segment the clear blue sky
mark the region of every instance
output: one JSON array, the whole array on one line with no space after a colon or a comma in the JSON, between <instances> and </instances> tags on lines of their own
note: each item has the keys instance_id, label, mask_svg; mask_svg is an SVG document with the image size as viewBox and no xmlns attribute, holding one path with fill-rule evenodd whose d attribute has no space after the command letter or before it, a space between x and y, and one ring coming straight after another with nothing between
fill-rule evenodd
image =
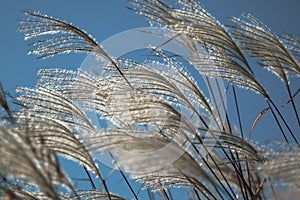
<instances>
[{"instance_id":1,"label":"clear blue sky","mask_svg":"<svg viewBox=\"0 0 300 200\"><path fill-rule=\"evenodd\" d=\"M18 24L17 20L25 17L21 12L25 10L34 11L39 11L42 13L62 19L85 30L100 42L113 35L132 28L144 27L148 26L147 20L125 8L131 4L124 0L51 0L46 1L36 0L25 0L21 1L13 0L1 0L0 13L0 24L1 30L0 34L1 54L0 79L5 89L13 93L16 86L22 86L33 87L36 80L35 69L56 67L74 69L80 66L85 57L85 54L77 54L61 55L43 60L38 60L33 56L27 56L28 47L27 42L23 40L23 35L17 31ZM276 33L282 34L288 32L300 37L300 28L299 24L300 14L299 10L300 6L300 1L296 0L254 0L250 1L234 0L202 0L201 3L206 9L222 23L229 23L226 17L231 16L239 16L243 12L252 14L271 28ZM246 116L244 120L250 122L246 125L245 130L249 130L250 123L255 117L266 105L258 95L252 94L246 94L242 90L241 93L242 106L246 107L243 111ZM282 87L277 78L265 74L260 78L270 80L266 87L279 98L281 94L275 91L280 87ZM266 140L273 138L280 138L275 128ZM255 133L258 138L257 133L264 134L265 129L258 126ZM271 122L267 120L261 123L268 123ZM258 102L256 106L252 104ZM248 112L254 110L256 112ZM299 96L297 99L299 103ZM174 2L169 0L168 2Z\"/></svg>"}]
</instances>

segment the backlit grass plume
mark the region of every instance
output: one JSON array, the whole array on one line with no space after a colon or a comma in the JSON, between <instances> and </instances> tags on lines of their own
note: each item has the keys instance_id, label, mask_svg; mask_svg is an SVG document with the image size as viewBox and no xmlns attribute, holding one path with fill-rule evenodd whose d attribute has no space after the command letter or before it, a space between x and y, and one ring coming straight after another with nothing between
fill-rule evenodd
<instances>
[{"instance_id":1,"label":"backlit grass plume","mask_svg":"<svg viewBox=\"0 0 300 200\"><path fill-rule=\"evenodd\" d=\"M25 12L27 19L21 20L19 30L23 33L31 48L28 54L34 54L39 58L45 58L64 53L86 53L95 55L99 65L94 66L99 73L80 68L76 70L52 69L42 69L38 71L38 80L35 88L17 87L17 96L11 97L0 84L1 125L0 130L0 153L1 197L13 199L145 199L148 194L148 199L182 199L173 194L177 190L185 192L186 198L197 199L268 199L285 198L279 191L288 189L291 198L299 193L299 118L296 98L299 90L289 78L293 76L299 79L300 40L295 36L290 35L278 36L253 16L245 14L242 18L231 18L231 24L226 26L221 24L194 0L178 0L176 8L159 0L131 0L131 9L149 19L151 25L156 27L173 42L177 42L189 52L188 56L174 56L159 47L148 48L149 54L142 62L126 58L115 58L106 53L96 40L79 28L67 22L35 12ZM251 56L259 59L259 65L280 77L285 86L287 101L297 122L296 127L290 122L256 73L255 66L250 65ZM253 122L246 122L241 115L237 90L255 91L251 95L260 95L268 107L263 111L257 110L258 115ZM264 144L251 140L251 134L260 118L268 111L273 124L283 136L283 141ZM76 179L68 176L68 172L61 165L60 160L71 159L82 167L92 188L83 189L75 185ZM119 195L111 181L116 170L124 185L122 190L128 190L129 196ZM96 155L105 155L113 165L112 171L108 173L102 171L104 163L96 161ZM251 125L250 134L246 133L242 126L246 123ZM230 95L231 106L229 110L226 106L226 95ZM93 113L97 120L98 125L89 117L89 113ZM227 86L224 92L220 88L221 81ZM263 134L271 134L267 124ZM207 84L207 88L203 87L202 82ZM146 189L147 194L139 192Z\"/></svg>"}]
</instances>

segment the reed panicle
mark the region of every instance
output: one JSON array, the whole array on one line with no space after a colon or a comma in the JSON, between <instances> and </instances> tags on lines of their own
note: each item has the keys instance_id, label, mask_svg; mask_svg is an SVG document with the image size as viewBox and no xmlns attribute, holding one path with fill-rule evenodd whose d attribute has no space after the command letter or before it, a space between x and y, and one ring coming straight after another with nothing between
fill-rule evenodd
<instances>
[{"instance_id":1,"label":"reed panicle","mask_svg":"<svg viewBox=\"0 0 300 200\"><path fill-rule=\"evenodd\" d=\"M234 24L224 26L213 17L194 0L178 0L178 7L173 7L159 0L130 0L132 5L131 9L149 19L151 25L160 28L163 34L184 47L191 55L184 57L188 63L157 47L151 47L151 55L142 62L109 56L94 38L79 28L67 22L35 12L24 12L28 19L20 21L20 30L31 47L29 54L34 54L39 58L45 58L64 53L81 52L94 55L99 63L96 67L101 73L89 71L83 68L76 70L52 69L42 69L38 71L38 79L35 89L18 87L16 97L9 96L0 83L0 105L2 109L0 113L0 167L1 171L0 196L12 199L125 199L129 197L113 194L114 186L106 183L111 174L103 175L94 156L106 153L114 164L114 170L120 170L122 180L135 199L144 199L132 185L139 182L141 189L146 189L150 199L155 199L154 194L159 194L162 199L177 199L169 188L183 188L192 199L258 199L283 198L279 191L287 188L292 196L299 194L299 151L298 138L299 126L295 127L291 125L262 83L258 79L249 63L247 54L259 59L258 64L279 76L284 85L296 119L299 125L299 120L296 97L298 93L290 81L290 76L300 77L299 61L300 53L299 38L291 35L278 36L257 19L250 15L245 14L243 19L231 18ZM262 96L267 101L267 107L251 122L244 122L241 115L237 92L239 88L251 90ZM275 122L286 141L263 144L251 140L251 136L266 112L271 112ZM92 190L84 190L76 187L59 163L60 158L71 159L82 166L92 186ZM206 79L211 98L206 93L198 82L196 72ZM225 99L228 92L233 95L235 110L227 110ZM87 112L93 112L100 122L99 126L95 125ZM225 92L220 90L219 79L228 84ZM252 124L249 135L245 134L244 123ZM98 178L105 190L98 189L93 181ZM238 122L230 118L236 114ZM239 124L239 129L235 128L234 123ZM213 89L212 83L218 85ZM292 136L294 143L290 141Z\"/></svg>"}]
</instances>

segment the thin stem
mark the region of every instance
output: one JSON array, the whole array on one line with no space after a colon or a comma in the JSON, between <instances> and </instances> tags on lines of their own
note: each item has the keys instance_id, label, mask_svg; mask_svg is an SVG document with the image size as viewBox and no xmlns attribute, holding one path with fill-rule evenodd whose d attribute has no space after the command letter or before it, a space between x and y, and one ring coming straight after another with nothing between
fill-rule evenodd
<instances>
[{"instance_id":1,"label":"thin stem","mask_svg":"<svg viewBox=\"0 0 300 200\"><path fill-rule=\"evenodd\" d=\"M279 121L276 115L275 114L275 113L272 107L271 106L269 101L267 101L268 106L269 106L273 116L281 132L283 136L285 141L289 144L289 142L286 136L280 123L279 122Z\"/></svg>"},{"instance_id":2,"label":"thin stem","mask_svg":"<svg viewBox=\"0 0 300 200\"><path fill-rule=\"evenodd\" d=\"M129 182L124 173L121 169L117 162L116 161L111 153L109 151L109 154L115 163L117 167L121 174L121 175L125 181L133 195L134 195L135 199L138 200L138 198L132 187Z\"/></svg>"},{"instance_id":3,"label":"thin stem","mask_svg":"<svg viewBox=\"0 0 300 200\"><path fill-rule=\"evenodd\" d=\"M237 162L232 152L230 150L230 154L233 160L232 162L230 159L229 159L234 168L237 172L239 183L240 183L241 191L243 191L243 188L245 189L245 194L248 199L248 193L246 192L246 188L249 190L250 194L252 194L252 193L250 185L249 187L244 177L242 170L241 164L239 161L239 156L237 152L235 152L237 158ZM221 98L221 100L222 106L226 116L226 118L228 125L230 133L232 133L231 125L229 119L228 115L224 101L223 95L220 89L220 86L217 80L218 79L215 79L218 89L219 94ZM244 185L241 185L241 183L240 181L241 179ZM235 101L237 102L236 97L235 95ZM227 157L228 159L228 156L229 155L225 154ZM246 187L241 187L243 186L247 186ZM234 89L234 85L233 87L232 85L233 89ZM235 94L235 90L234 90L234 94ZM239 112L239 109L237 109L238 111ZM238 104L235 105L238 106ZM239 115L239 113L237 114ZM240 121L240 118L239 119ZM241 126L241 123L240 124ZM244 196L244 193L243 194Z\"/></svg>"},{"instance_id":4,"label":"thin stem","mask_svg":"<svg viewBox=\"0 0 300 200\"><path fill-rule=\"evenodd\" d=\"M289 86L287 86L287 90L288 90L289 97L291 100L292 106L298 122L298 126L300 126L300 122L299 117L296 106L294 102L294 99L293 99L291 91Z\"/></svg>"},{"instance_id":5,"label":"thin stem","mask_svg":"<svg viewBox=\"0 0 300 200\"><path fill-rule=\"evenodd\" d=\"M289 126L279 110L272 100L268 99L270 100L267 101L269 106L271 109L272 113L273 113L272 109L270 105L270 103L272 104L279 116L287 128L293 138L296 143L296 144L300 145L299 144L295 136ZM283 128L280 128L287 142L288 142L284 133L282 129ZM276 121L279 126L279 122L277 119ZM275 114L273 114L275 118L276 120Z\"/></svg>"},{"instance_id":6,"label":"thin stem","mask_svg":"<svg viewBox=\"0 0 300 200\"><path fill-rule=\"evenodd\" d=\"M168 194L170 198L170 200L173 200L172 191L171 193L170 188L166 188Z\"/></svg>"},{"instance_id":7,"label":"thin stem","mask_svg":"<svg viewBox=\"0 0 300 200\"><path fill-rule=\"evenodd\" d=\"M236 114L237 112L239 126L242 138L244 138L243 128L241 120L239 106L236 93L235 87L232 84L232 87L234 99L236 110ZM246 159L246 167L248 178L248 182L250 190L251 190L252 186L251 185L250 176L250 172L248 162ZM246 191L247 200L248 199L248 195ZM241 166L239 162L239 164L241 170ZM238 154L237 155L238 157Z\"/></svg>"},{"instance_id":8,"label":"thin stem","mask_svg":"<svg viewBox=\"0 0 300 200\"><path fill-rule=\"evenodd\" d=\"M166 189L162 189L160 190L162 194L164 200L170 200L165 190Z\"/></svg>"},{"instance_id":9,"label":"thin stem","mask_svg":"<svg viewBox=\"0 0 300 200\"><path fill-rule=\"evenodd\" d=\"M234 86L232 86L233 93L235 104L237 114L238 118L239 126L241 133L242 138L244 138L243 128L242 125L241 118L240 114L239 107L237 99L236 91Z\"/></svg>"},{"instance_id":10,"label":"thin stem","mask_svg":"<svg viewBox=\"0 0 300 200\"><path fill-rule=\"evenodd\" d=\"M277 196L274 188L272 182L270 178L268 178L268 180L270 183L270 185L272 192L273 195L275 200L278 200L278 197Z\"/></svg>"},{"instance_id":11,"label":"thin stem","mask_svg":"<svg viewBox=\"0 0 300 200\"><path fill-rule=\"evenodd\" d=\"M223 131L225 131L225 126L224 126L222 118L219 110L219 106L217 104L214 92L213 93L212 87L210 81L206 75L205 79L206 77L206 81L208 85L213 101L215 105L215 109L216 109L219 120L222 126ZM219 129L220 129L219 125L214 115L213 114L212 112L213 118L214 116L217 125Z\"/></svg>"},{"instance_id":12,"label":"thin stem","mask_svg":"<svg viewBox=\"0 0 300 200\"><path fill-rule=\"evenodd\" d=\"M89 172L85 166L83 166L84 170L87 175L90 182L93 190L96 190L96 186Z\"/></svg>"}]
</instances>

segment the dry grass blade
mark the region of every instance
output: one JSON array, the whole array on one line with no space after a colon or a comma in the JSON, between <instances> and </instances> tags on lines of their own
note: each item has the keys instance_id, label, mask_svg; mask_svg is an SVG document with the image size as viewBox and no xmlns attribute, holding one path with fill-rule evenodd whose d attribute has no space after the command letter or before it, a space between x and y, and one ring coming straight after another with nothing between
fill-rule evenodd
<instances>
[{"instance_id":1,"label":"dry grass blade","mask_svg":"<svg viewBox=\"0 0 300 200\"><path fill-rule=\"evenodd\" d=\"M294 57L295 58L297 63L300 63L300 39L293 35L289 34L285 34L285 35L279 37L284 45L288 50ZM299 67L299 64L298 65ZM299 76L299 73L298 74Z\"/></svg>"},{"instance_id":2,"label":"dry grass blade","mask_svg":"<svg viewBox=\"0 0 300 200\"><path fill-rule=\"evenodd\" d=\"M25 11L25 14L31 17L26 20L20 20L22 25L17 29L25 33L25 39L41 38L29 44L34 48L28 53L38 55L38 58L44 58L64 53L77 52L91 53L95 55L98 59L107 61L115 67L128 84L130 84L124 76L122 72L115 63L114 59L109 56L104 50L96 41L93 37L89 35L84 31L68 23L61 20L34 12ZM50 35L49 38L45 36Z\"/></svg>"},{"instance_id":3,"label":"dry grass blade","mask_svg":"<svg viewBox=\"0 0 300 200\"><path fill-rule=\"evenodd\" d=\"M260 64L265 67L269 69L278 75L286 85L288 84L287 73L292 72L299 75L300 73L299 63L295 60L293 56L275 34L271 32L271 30L258 20L249 14L245 14L244 16L246 20L241 20L237 18L232 18L236 25L231 26L234 30L233 34L239 42L239 44L244 51L251 53L252 56L257 57L261 59Z\"/></svg>"},{"instance_id":4,"label":"dry grass blade","mask_svg":"<svg viewBox=\"0 0 300 200\"><path fill-rule=\"evenodd\" d=\"M209 131L214 133L213 137L210 133L203 136L203 140L207 146L213 146L214 148L229 149L235 152L235 151L240 153L241 159L243 155L245 159L249 159L249 161L251 161L262 162L264 159L253 146L243 138L242 139L239 135L235 135L235 134L211 130ZM209 130L203 129L200 131L207 131Z\"/></svg>"},{"instance_id":5,"label":"dry grass blade","mask_svg":"<svg viewBox=\"0 0 300 200\"><path fill-rule=\"evenodd\" d=\"M186 151L178 144L183 142L181 141L171 140L159 134L152 136L136 137L139 135L148 133L147 131L143 132L139 130L130 129L128 130L115 130L113 129L93 135L95 136L89 135L85 139L89 149L101 152L109 151L113 153L117 161L122 167L127 172L135 179L141 181L145 184L145 188L151 187L158 190L162 187L167 187L183 185L192 185L195 184L185 177L195 180L201 178L213 187L217 187L217 185L208 171ZM206 188L207 192L209 191L205 186L198 189L202 190ZM128 132L132 133L129 136Z\"/></svg>"},{"instance_id":6,"label":"dry grass blade","mask_svg":"<svg viewBox=\"0 0 300 200\"><path fill-rule=\"evenodd\" d=\"M47 38L40 38L42 39L31 43L31 46L36 47L28 53L38 54L40 59L41 58L52 56L56 54L63 53L68 53L72 51L79 51L88 53L92 52L98 54L98 56L102 56L106 59L110 59L104 51L93 38L80 29L68 23L55 18L44 15L38 13L26 11L25 14L31 17L26 20L19 20L23 25L18 28L18 30L25 32L25 39L29 39L37 37L41 37L45 35L55 35Z\"/></svg>"},{"instance_id":7,"label":"dry grass blade","mask_svg":"<svg viewBox=\"0 0 300 200\"><path fill-rule=\"evenodd\" d=\"M154 95L163 100L173 107L179 107L188 109L190 113L195 114L201 118L206 119L207 117L212 115L212 110L211 106L199 87L195 84L193 79L189 72L178 62L175 61L159 52L159 56L166 60L166 63L162 63L152 60L147 60L147 64L142 64L127 60L120 60L123 68L123 65L127 71L123 70L126 77L128 77L132 84L137 90Z\"/></svg>"},{"instance_id":8,"label":"dry grass blade","mask_svg":"<svg viewBox=\"0 0 300 200\"><path fill-rule=\"evenodd\" d=\"M121 64L121 69L131 82L132 86L138 88L134 90L120 82L118 76L111 76L105 80L97 80L88 76L84 76L84 73L75 78L72 72L64 72L57 70L46 70L40 71L42 76L39 84L46 83L47 87L56 88L56 84L62 86L64 94L75 100L77 95L71 96L80 91L78 85L72 85L74 81L79 80L83 77L86 77L77 83L80 85L85 84L90 88L94 88L91 91L97 90L97 94L107 94L102 96L103 100L102 105L106 108L107 114L113 119L117 119L125 124L114 124L123 129L129 125L144 124L153 125L156 127L154 131L162 131L165 136L172 138L180 128L185 132L181 133L177 136L188 134L195 135L194 128L189 122L188 117L184 117L172 107L173 103L163 98L159 98L155 95L159 94L164 96L168 91L171 94L176 94L180 97L187 97L180 93L176 86L181 84L192 91L196 91L195 86L190 84L191 80L184 76L184 74L177 69L178 73L177 75L168 70L167 66L159 63L152 63L152 66L158 66L151 69L149 66L134 63L130 61L120 60ZM94 139L91 134L83 136L85 143L90 150L97 151L101 150L104 151L110 150L116 144L121 145L122 137L118 135L107 135L103 137L101 131L94 134ZM166 160L164 159L153 159L154 165L144 166L140 156L131 156L121 160L116 160L124 167L132 166L139 167L137 171L149 167L157 165L158 160ZM130 148L132 150L140 151L139 146L145 148L145 144L139 145L142 140L140 138L134 142ZM112 86L108 88L102 85L107 85L106 81L115 79ZM137 163L133 164L127 163L136 157L141 160ZM86 103L92 103L92 99L76 99L79 101ZM135 133L134 129L130 129L124 132ZM127 146L131 144L129 141L123 138ZM165 73L159 73L164 71L158 71L158 69L164 70L165 68ZM158 143L161 139L150 143ZM58 72L58 75L53 75L53 72ZM120 141L114 142L119 137ZM153 109L160 111L155 113ZM65 79L63 75L68 75ZM93 83L97 83L97 88ZM194 170L189 170L190 174ZM206 176L206 180L210 176ZM113 132L117 130L110 130Z\"/></svg>"},{"instance_id":9,"label":"dry grass blade","mask_svg":"<svg viewBox=\"0 0 300 200\"><path fill-rule=\"evenodd\" d=\"M102 191L88 190L78 190L75 196L74 194L69 195L66 193L67 194L62 194L64 195L66 199L70 200L74 200L80 198L78 199L87 200L95 199L100 200L107 200L109 198L107 194L108 193L100 192ZM110 194L110 196L111 200L126 200L118 195L114 194Z\"/></svg>"},{"instance_id":10,"label":"dry grass blade","mask_svg":"<svg viewBox=\"0 0 300 200\"><path fill-rule=\"evenodd\" d=\"M95 166L94 161L89 153L84 146L76 136L76 132L71 132L70 128L61 123L61 121L45 116L41 112L27 111L23 113L18 113L18 117L22 118L19 122L20 124L19 130L27 130L31 132L28 135L31 139L39 144L43 145L43 147L48 149L55 153L76 161L85 166L99 176L98 172L98 168Z\"/></svg>"},{"instance_id":11,"label":"dry grass blade","mask_svg":"<svg viewBox=\"0 0 300 200\"><path fill-rule=\"evenodd\" d=\"M101 79L101 77L95 77L86 72L82 70L75 71L58 69L43 69L38 71L40 77L37 85L58 91L64 95L68 99L76 103L82 103L80 107L83 109L87 109L92 110L96 112L103 113L107 113L106 104L108 95L110 90L112 90L115 85L113 81L113 76L110 80L110 77ZM121 78L117 76L118 80Z\"/></svg>"},{"instance_id":12,"label":"dry grass blade","mask_svg":"<svg viewBox=\"0 0 300 200\"><path fill-rule=\"evenodd\" d=\"M189 60L202 73L208 76L224 78L242 87L251 89L259 93L268 99L268 95L261 85L258 82L254 76L250 67L242 52L225 28L217 21L197 3L192 0L179 0L178 3L184 8L172 8L168 6L160 1L145 0L141 2L134 0L132 2L139 8L133 9L137 12L142 14L150 20L167 27L180 36L181 36L181 43L183 43L187 49L191 51L192 55ZM191 42L199 43L202 49L199 51L196 44L191 45Z\"/></svg>"},{"instance_id":13,"label":"dry grass blade","mask_svg":"<svg viewBox=\"0 0 300 200\"><path fill-rule=\"evenodd\" d=\"M226 79L230 82L239 86L250 89L260 94L266 99L268 104L274 106L276 111L291 135L294 141L298 143L297 139L290 127L264 88L257 80L242 53L243 48L240 49L234 40L223 26L212 17L198 4L192 0L179 0L178 2L184 8L172 8L158 0L145 0L141 2L134 0L132 2L138 7L133 9L134 10L139 13L150 19L151 21L170 28L172 32L175 32L175 35L182 35L181 39L186 48L192 52L192 56L188 59L201 73L207 76ZM291 97L291 92L284 69L277 67L273 69L283 78L286 85L289 96ZM287 143L288 139L278 119L273 110L271 111L279 128ZM295 103L292 101L293 108L299 124L300 126L300 118L299 118ZM282 61L277 57L273 60L276 65ZM237 38L237 34L233 34ZM269 53L273 53L271 49Z\"/></svg>"},{"instance_id":14,"label":"dry grass blade","mask_svg":"<svg viewBox=\"0 0 300 200\"><path fill-rule=\"evenodd\" d=\"M219 53L209 53L204 51L202 52L198 52L198 54L194 56L190 59L191 63L202 73L210 77L221 78L226 79L232 83L244 88L250 89L263 96L264 98L269 99L269 96L265 90L252 74L243 68L239 66L236 62L226 55Z\"/></svg>"},{"instance_id":15,"label":"dry grass blade","mask_svg":"<svg viewBox=\"0 0 300 200\"><path fill-rule=\"evenodd\" d=\"M249 142L252 134L252 132L255 126L258 121L270 108L266 108L258 114L252 123L250 130L249 137L248 136L248 140Z\"/></svg>"},{"instance_id":16,"label":"dry grass blade","mask_svg":"<svg viewBox=\"0 0 300 200\"><path fill-rule=\"evenodd\" d=\"M300 151L298 145L276 144L270 149L250 141L252 131L263 114L270 110L287 143L290 138L286 137L286 131L290 133L294 140L298 144L290 125L254 74L243 53L249 53L254 57L259 58L262 66L277 74L284 83L297 118L300 125L294 97L299 93L291 90L290 75L299 76L300 40L293 35L278 37L259 21L250 15L244 15L245 21L233 17L235 24L229 29L221 24L194 0L177 0L177 4L173 7L160 0L130 0L134 6L132 9L149 19L151 24L159 26L158 34L165 35L170 39L160 45L160 47L174 40L189 52L188 56L171 55L155 46L143 63L121 58L113 58L86 32L64 21L34 12L25 12L29 19L21 20L19 30L23 32L26 39L31 40L29 54L36 54L40 59L63 53L77 52L92 53L98 62L77 70L43 69L38 71L39 79L35 89L17 88L18 96L13 100L22 107L12 113L6 99L6 94L0 82L0 97L1 115L9 116L0 118L0 170L0 195L10 198L31 199L124 199L109 192L106 184L91 154L98 156L105 153L113 160L99 160L107 164L115 164L114 169L108 174L109 178L116 169L120 170L122 179L137 200L142 196L131 185L134 180L142 183L141 187L149 191L159 191L164 200L173 200L169 187L182 187L192 190L195 198L202 199L264 199L265 190L270 188L281 189L284 184L293 191L299 192L300 165ZM263 96L269 107L260 112L252 123L248 140L244 138L240 105L234 85L249 89ZM62 171L58 162L58 155L71 159L82 165L94 190L79 190L75 191L68 178ZM225 81L228 85L232 84L232 89L225 93L234 96L234 102L229 102L229 108L236 108L237 118L226 108L226 98L219 80ZM106 192L98 191L88 170L92 170L101 180ZM235 131L234 120L238 121L241 131ZM132 182L127 178L126 173L133 178ZM214 83L209 77L218 78ZM201 87L204 81L208 88ZM211 99L205 97L207 93L211 95ZM148 197L154 200L154 193ZM204 79L197 80L202 74ZM222 114L227 116L223 119Z\"/></svg>"},{"instance_id":17,"label":"dry grass blade","mask_svg":"<svg viewBox=\"0 0 300 200\"><path fill-rule=\"evenodd\" d=\"M15 178L18 184L18 179L20 179L20 186L22 191L22 182L26 183L31 183L34 188L38 188L40 191L40 193L51 199L59 199L59 195L55 185L57 183L62 186L65 186L72 190L73 189L68 179L65 175L61 170L58 164L49 150L42 147L42 145L39 145L26 136L26 130L21 131L17 130L13 127L1 127L0 130L1 141L0 142L0 152L1 156L0 165L2 175L9 177Z\"/></svg>"},{"instance_id":18,"label":"dry grass blade","mask_svg":"<svg viewBox=\"0 0 300 200\"><path fill-rule=\"evenodd\" d=\"M267 149L267 148L261 150L261 152L265 158L265 162L258 166L264 174L268 177L272 179L273 185L275 182L275 186L279 186L279 187L283 184L287 184L291 187L295 187L299 186L299 178L300 168L299 170L300 161L299 157L300 151L298 145L288 145L284 143L273 142L272 144L276 150Z\"/></svg>"},{"instance_id":19,"label":"dry grass blade","mask_svg":"<svg viewBox=\"0 0 300 200\"><path fill-rule=\"evenodd\" d=\"M198 190L202 193L205 198L210 199L217 199L210 189L207 186L196 179L185 175L184 174L180 175L176 175L172 174L170 175L158 174L155 174L144 177L138 177L135 179L144 183L143 189L149 189L149 188L153 191L158 191L162 189L160 188L179 187L192 187L196 190Z\"/></svg>"},{"instance_id":20,"label":"dry grass blade","mask_svg":"<svg viewBox=\"0 0 300 200\"><path fill-rule=\"evenodd\" d=\"M178 3L184 8L174 8L170 7L161 1L148 0L139 1L135 0L130 1L139 8L132 9L148 18L150 22L154 22L167 27L174 31L176 34L189 36L189 39L214 46L220 51L224 52L240 61L247 69L251 74L252 72L245 58L233 40L222 25L216 20L196 2L192 0L179 0Z\"/></svg>"},{"instance_id":21,"label":"dry grass blade","mask_svg":"<svg viewBox=\"0 0 300 200\"><path fill-rule=\"evenodd\" d=\"M42 144L44 148L51 150L55 153L77 161L88 169L92 170L103 182L104 186L108 193L107 187L93 159L88 151L80 140L79 133L83 134L87 132L93 132L94 128L81 109L70 100L65 97L60 92L42 87L32 90L24 88L20 88L18 90L26 93L18 96L17 99L20 103L26 105L27 109L15 114L19 123L25 125L19 128L22 130L29 130L31 131L28 137L40 144Z\"/></svg>"},{"instance_id":22,"label":"dry grass blade","mask_svg":"<svg viewBox=\"0 0 300 200\"><path fill-rule=\"evenodd\" d=\"M76 125L84 130L84 128L88 130L93 127L90 122L85 115L76 104L73 103L70 99L66 98L60 93L57 91L49 89L42 87L38 87L37 89L17 88L17 92L22 92L23 94L18 96L16 99L25 106L33 108L40 112L44 112L45 116L61 119L64 123L70 125L68 126Z\"/></svg>"},{"instance_id":23,"label":"dry grass blade","mask_svg":"<svg viewBox=\"0 0 300 200\"><path fill-rule=\"evenodd\" d=\"M293 56L275 34L271 32L271 30L258 20L252 16L248 14L244 16L246 20L244 21L236 18L232 18L236 25L231 26L234 30L233 34L239 42L239 44L244 51L249 52L252 56L260 59L259 64L264 67L270 70L280 77L287 89L288 94L291 99L292 105L299 125L300 127L300 119L295 103L292 99L292 92L289 83L288 75L292 72L299 76L300 72L300 68L298 63ZM297 141L294 136L293 136L295 141Z\"/></svg>"}]
</instances>

